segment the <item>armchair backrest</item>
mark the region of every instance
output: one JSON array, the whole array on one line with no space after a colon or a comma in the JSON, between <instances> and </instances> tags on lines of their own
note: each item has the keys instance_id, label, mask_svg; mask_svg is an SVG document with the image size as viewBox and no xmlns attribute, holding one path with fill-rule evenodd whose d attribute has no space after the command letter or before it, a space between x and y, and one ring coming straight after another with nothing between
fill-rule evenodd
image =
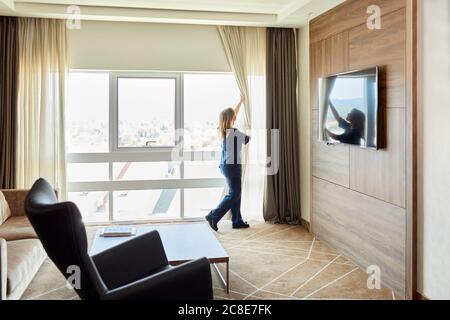
<instances>
[{"instance_id":1,"label":"armchair backrest","mask_svg":"<svg viewBox=\"0 0 450 320\"><path fill-rule=\"evenodd\" d=\"M55 264L60 271L67 279L73 275L75 270L80 270L80 287L75 289L82 299L98 299L107 289L102 281L92 260L87 253L88 247L87 237L85 227L80 213L76 205L71 202L59 202L52 186L45 180L41 178L34 183L25 200L25 211L33 227L49 257ZM71 283L75 285L71 277Z\"/></svg>"}]
</instances>

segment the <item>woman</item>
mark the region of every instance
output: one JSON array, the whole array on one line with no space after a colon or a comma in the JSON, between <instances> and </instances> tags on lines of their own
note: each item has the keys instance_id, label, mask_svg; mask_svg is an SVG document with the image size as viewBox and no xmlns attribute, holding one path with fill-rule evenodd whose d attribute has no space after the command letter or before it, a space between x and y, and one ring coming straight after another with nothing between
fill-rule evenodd
<instances>
[{"instance_id":1,"label":"woman","mask_svg":"<svg viewBox=\"0 0 450 320\"><path fill-rule=\"evenodd\" d=\"M365 131L365 114L361 111L357 109L352 109L350 113L348 114L346 119L344 119L340 116L332 102L330 102L330 106L332 113L334 117L338 122L340 128L344 129L344 133L340 134L334 134L329 130L325 128L327 135L333 139L343 143L358 145L364 144L363 142Z\"/></svg>"},{"instance_id":2,"label":"woman","mask_svg":"<svg viewBox=\"0 0 450 320\"><path fill-rule=\"evenodd\" d=\"M232 216L232 227L235 229L248 228L249 224L243 221L240 210L241 200L241 186L242 164L241 155L242 145L249 143L250 137L237 129L233 127L235 121L245 98L241 94L241 99L235 108L229 108L224 110L220 113L218 130L220 138L222 139L222 149L220 166L219 167L226 180L228 187L228 193L223 199L218 206L205 217L212 229L218 231L217 224L228 211L231 210Z\"/></svg>"}]
</instances>

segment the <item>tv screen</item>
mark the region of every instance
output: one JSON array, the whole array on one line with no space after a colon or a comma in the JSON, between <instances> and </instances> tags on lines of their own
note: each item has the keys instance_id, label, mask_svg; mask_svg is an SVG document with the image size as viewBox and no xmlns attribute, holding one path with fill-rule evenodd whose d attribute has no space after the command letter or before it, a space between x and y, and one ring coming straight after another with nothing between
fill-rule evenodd
<instances>
[{"instance_id":1,"label":"tv screen","mask_svg":"<svg viewBox=\"0 0 450 320\"><path fill-rule=\"evenodd\" d=\"M355 145L366 148L371 148L378 149L377 129L378 125L378 67L368 69L343 73L319 79L318 89L319 99L319 140L332 144L337 144L341 143Z\"/></svg>"}]
</instances>

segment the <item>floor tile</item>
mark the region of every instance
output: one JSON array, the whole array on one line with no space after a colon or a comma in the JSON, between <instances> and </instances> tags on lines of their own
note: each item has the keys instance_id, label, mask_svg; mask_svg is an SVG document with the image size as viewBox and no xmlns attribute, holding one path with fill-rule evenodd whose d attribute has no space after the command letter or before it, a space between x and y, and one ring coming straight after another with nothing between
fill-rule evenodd
<instances>
[{"instance_id":1,"label":"floor tile","mask_svg":"<svg viewBox=\"0 0 450 320\"><path fill-rule=\"evenodd\" d=\"M288 249L309 252L311 247L312 241L287 242L283 242L282 240L265 240L267 241L259 240L247 240L246 242L245 240L245 245L263 248L268 249Z\"/></svg>"},{"instance_id":2,"label":"floor tile","mask_svg":"<svg viewBox=\"0 0 450 320\"><path fill-rule=\"evenodd\" d=\"M354 269L355 267L349 265L341 264L328 263L325 268L321 270L301 286L294 291L293 295L299 298L303 298L307 297L311 294L339 278L343 276Z\"/></svg>"},{"instance_id":3,"label":"floor tile","mask_svg":"<svg viewBox=\"0 0 450 320\"><path fill-rule=\"evenodd\" d=\"M326 262L307 260L301 264L291 270L268 286L264 287L263 289L281 294L288 296L320 270L328 263Z\"/></svg>"},{"instance_id":4,"label":"floor tile","mask_svg":"<svg viewBox=\"0 0 450 320\"><path fill-rule=\"evenodd\" d=\"M221 230L219 226L219 231L217 234L221 237L218 239L233 239L246 240L261 234L269 233L278 231L279 230L273 229L273 225L269 224L265 224L261 225L257 224L259 225L254 225L249 228L245 229L241 229Z\"/></svg>"},{"instance_id":5,"label":"floor tile","mask_svg":"<svg viewBox=\"0 0 450 320\"><path fill-rule=\"evenodd\" d=\"M249 281L259 287L267 283L278 276L280 274L288 270L301 261L302 259L298 257L283 256L280 260L280 256L249 251L238 248L229 249L230 259L230 268Z\"/></svg>"},{"instance_id":6,"label":"floor tile","mask_svg":"<svg viewBox=\"0 0 450 320\"><path fill-rule=\"evenodd\" d=\"M214 298L216 300L242 300L248 295L242 293L233 291L232 289L228 295L224 289L216 287L213 288Z\"/></svg>"},{"instance_id":7,"label":"floor tile","mask_svg":"<svg viewBox=\"0 0 450 320\"><path fill-rule=\"evenodd\" d=\"M30 299L39 295L46 294L44 293L66 286L66 280L54 264L47 258L42 265L40 269L22 296L22 299Z\"/></svg>"},{"instance_id":8,"label":"floor tile","mask_svg":"<svg viewBox=\"0 0 450 320\"><path fill-rule=\"evenodd\" d=\"M270 240L291 241L309 241L314 238L312 234L307 231L304 227L298 226L285 226L282 230L275 232L266 234L258 235L250 239L257 240Z\"/></svg>"},{"instance_id":9,"label":"floor tile","mask_svg":"<svg viewBox=\"0 0 450 320\"><path fill-rule=\"evenodd\" d=\"M245 300L299 300L296 298L278 294L279 293L263 291L259 291L246 298L248 299Z\"/></svg>"},{"instance_id":10,"label":"floor tile","mask_svg":"<svg viewBox=\"0 0 450 320\"><path fill-rule=\"evenodd\" d=\"M367 281L368 275L360 269L358 269L339 280L333 283L312 295L310 298L321 298L360 299L370 299L393 300L392 291L385 288L371 290L367 288Z\"/></svg>"},{"instance_id":11,"label":"floor tile","mask_svg":"<svg viewBox=\"0 0 450 320\"><path fill-rule=\"evenodd\" d=\"M230 281L230 290L237 291L245 295L247 295L251 293L258 288L252 283L233 270L230 269L229 279ZM211 273L214 287L219 288L225 289L225 288L216 270L212 266ZM221 265L218 265L222 275L226 280L226 273L225 266Z\"/></svg>"}]
</instances>

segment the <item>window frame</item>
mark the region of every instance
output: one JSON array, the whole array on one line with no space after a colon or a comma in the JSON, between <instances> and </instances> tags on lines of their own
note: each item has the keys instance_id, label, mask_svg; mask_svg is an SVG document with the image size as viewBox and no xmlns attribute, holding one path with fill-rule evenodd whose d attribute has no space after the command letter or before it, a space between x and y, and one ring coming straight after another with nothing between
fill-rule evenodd
<instances>
[{"instance_id":1,"label":"window frame","mask_svg":"<svg viewBox=\"0 0 450 320\"><path fill-rule=\"evenodd\" d=\"M131 180L114 180L113 164L117 162L142 162L177 161L172 159L172 152L176 147L181 149L186 161L211 160L219 161L221 150L204 150L200 151L183 149L182 141L176 141L174 146L119 147L118 142L119 133L118 112L118 78L154 78L175 79L175 129L184 129L184 74L232 74L228 72L161 72L137 71L131 72L125 71L90 70L71 69L69 73L109 73L109 97L108 152L88 153L67 153L66 163L108 163L108 181L68 182L68 192L91 192L102 191L108 193L108 220L100 222L96 221L85 221L85 225L118 224L128 223L197 221L204 218L185 217L184 210L185 201L184 196L185 189L226 188L225 178L184 178L184 161L180 161L180 179ZM180 189L180 217L156 218L129 220L114 220L114 191L129 190L153 190L156 189Z\"/></svg>"},{"instance_id":2,"label":"window frame","mask_svg":"<svg viewBox=\"0 0 450 320\"><path fill-rule=\"evenodd\" d=\"M183 74L176 72L171 73L151 72L110 72L110 110L109 127L111 134L109 135L110 141L110 152L144 151L165 151L169 149L172 150L177 146L177 141L174 141L174 145L170 146L153 146L131 147L119 147L119 103L118 99L119 91L119 87L118 82L120 78L129 79L168 79L175 80L174 126L175 130L182 128L183 122L183 115L182 111L183 103L183 89L182 82Z\"/></svg>"}]
</instances>

